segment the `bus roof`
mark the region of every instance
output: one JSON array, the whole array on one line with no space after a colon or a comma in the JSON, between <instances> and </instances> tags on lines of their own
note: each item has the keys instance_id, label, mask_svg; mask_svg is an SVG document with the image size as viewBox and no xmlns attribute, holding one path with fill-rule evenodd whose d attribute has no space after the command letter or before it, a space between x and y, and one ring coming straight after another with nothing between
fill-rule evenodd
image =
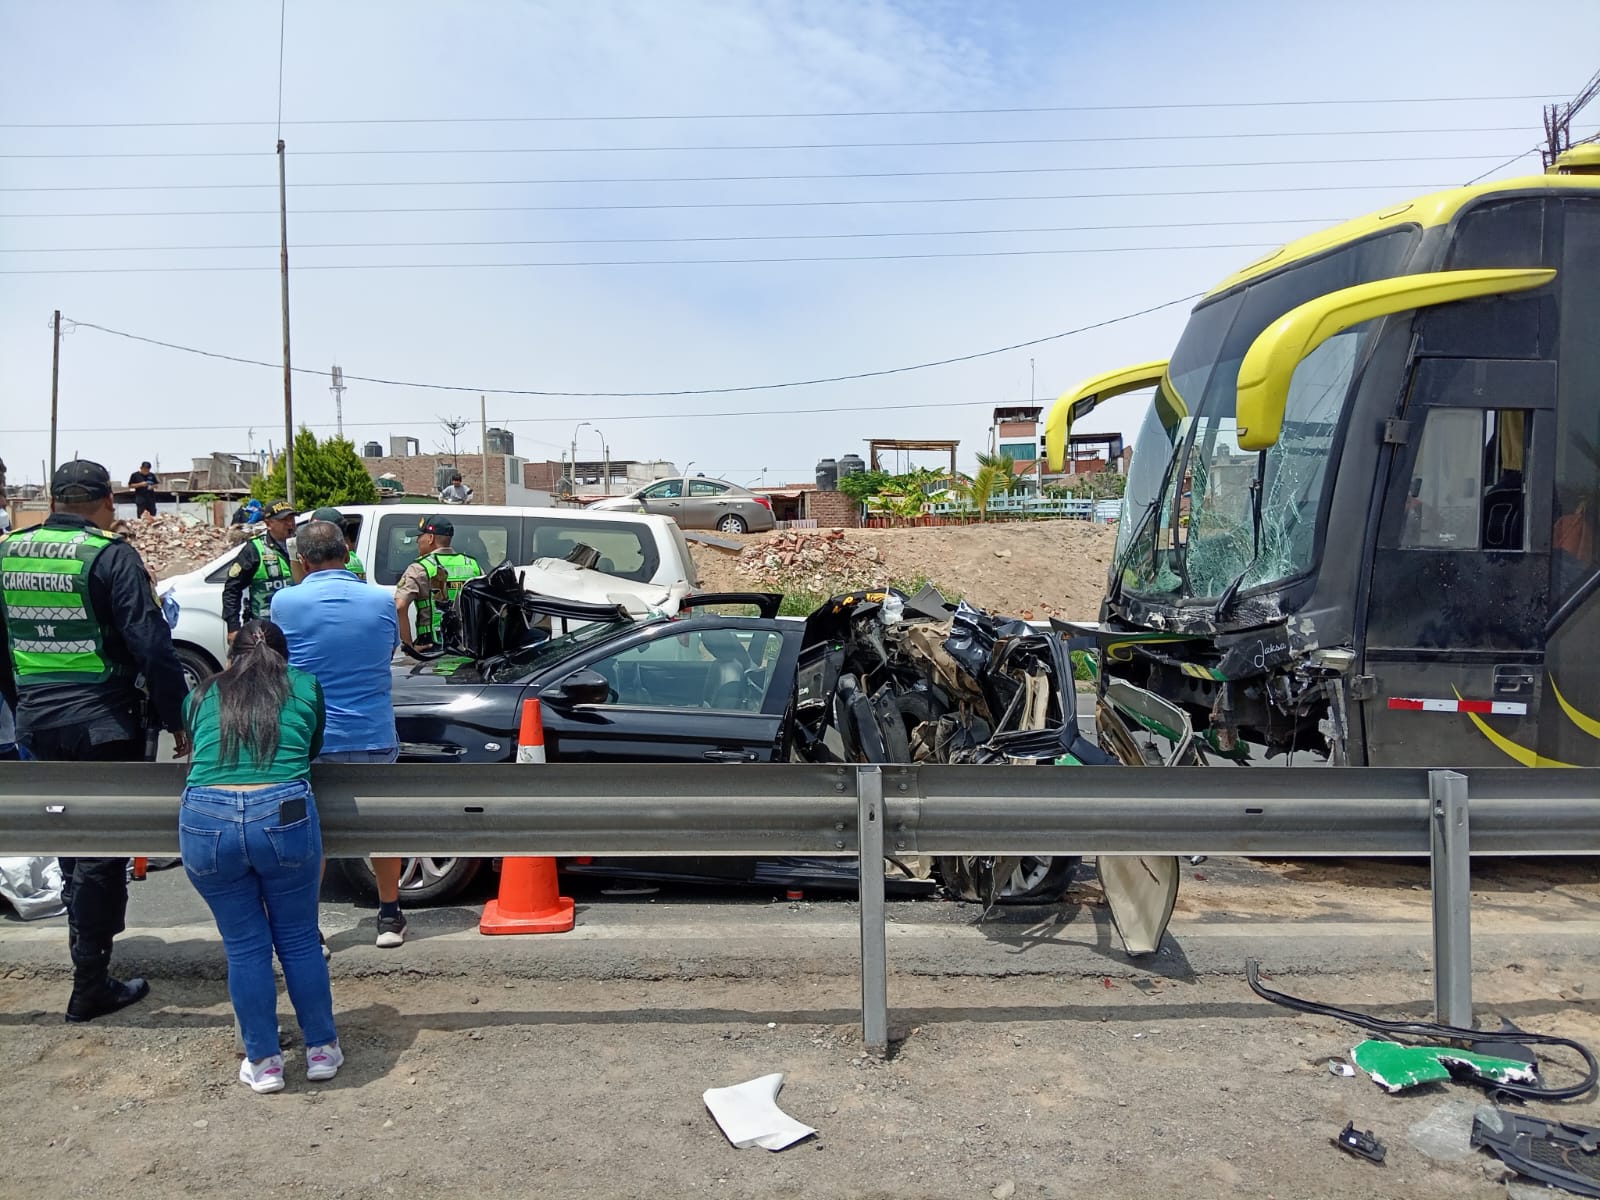
<instances>
[{"instance_id":1,"label":"bus roof","mask_svg":"<svg viewBox=\"0 0 1600 1200\"><path fill-rule=\"evenodd\" d=\"M1467 204L1483 196L1526 191L1573 192L1600 195L1600 176L1576 174L1548 174L1477 184L1428 194L1300 238L1275 250L1228 277L1207 293L1206 299L1285 266L1384 229L1412 224L1427 228L1446 224Z\"/></svg>"}]
</instances>

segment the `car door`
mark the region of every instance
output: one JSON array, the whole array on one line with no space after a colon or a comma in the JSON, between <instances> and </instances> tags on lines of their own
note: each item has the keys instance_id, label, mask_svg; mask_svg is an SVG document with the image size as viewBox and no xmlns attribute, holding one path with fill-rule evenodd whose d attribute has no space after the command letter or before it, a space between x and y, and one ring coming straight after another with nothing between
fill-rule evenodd
<instances>
[{"instance_id":1,"label":"car door","mask_svg":"<svg viewBox=\"0 0 1600 1200\"><path fill-rule=\"evenodd\" d=\"M688 494L680 524L687 528L710 530L715 528L719 519L728 511L737 511L737 505L731 505L731 498L728 486L717 481L697 478L688 480Z\"/></svg>"},{"instance_id":2,"label":"car door","mask_svg":"<svg viewBox=\"0 0 1600 1200\"><path fill-rule=\"evenodd\" d=\"M684 479L679 478L662 480L642 490L638 495L643 511L665 515L677 519L682 515L684 501L683 494Z\"/></svg>"},{"instance_id":3,"label":"car door","mask_svg":"<svg viewBox=\"0 0 1600 1200\"><path fill-rule=\"evenodd\" d=\"M545 703L544 721L550 756L558 761L707 762L773 762L783 745L784 717L789 705L797 643L777 622L742 618L699 617L649 626L620 646L613 644L563 664L558 676L538 682L543 695L577 671L595 671L609 683L612 695L605 703L568 705L558 702Z\"/></svg>"}]
</instances>

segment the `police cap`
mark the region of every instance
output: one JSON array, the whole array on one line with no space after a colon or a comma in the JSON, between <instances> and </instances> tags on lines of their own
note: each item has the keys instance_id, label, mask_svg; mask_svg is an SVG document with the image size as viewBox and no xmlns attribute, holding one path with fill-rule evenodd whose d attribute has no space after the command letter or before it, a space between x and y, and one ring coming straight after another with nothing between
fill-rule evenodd
<instances>
[{"instance_id":1,"label":"police cap","mask_svg":"<svg viewBox=\"0 0 1600 1200\"><path fill-rule=\"evenodd\" d=\"M112 481L105 467L98 463L89 460L75 459L59 466L54 472L51 482L51 498L69 503L87 503L106 498L113 494Z\"/></svg>"},{"instance_id":2,"label":"police cap","mask_svg":"<svg viewBox=\"0 0 1600 1200\"><path fill-rule=\"evenodd\" d=\"M423 517L419 523L418 530L420 534L432 534L445 537L452 537L454 531L452 522L447 518L441 516Z\"/></svg>"}]
</instances>

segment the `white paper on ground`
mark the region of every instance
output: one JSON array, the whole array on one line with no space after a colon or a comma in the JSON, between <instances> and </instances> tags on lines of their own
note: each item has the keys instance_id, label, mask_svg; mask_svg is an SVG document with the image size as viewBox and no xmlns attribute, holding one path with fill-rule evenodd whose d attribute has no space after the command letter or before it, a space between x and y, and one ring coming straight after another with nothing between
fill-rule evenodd
<instances>
[{"instance_id":1,"label":"white paper on ground","mask_svg":"<svg viewBox=\"0 0 1600 1200\"><path fill-rule=\"evenodd\" d=\"M741 1149L757 1146L773 1151L781 1150L815 1133L814 1129L795 1120L777 1107L776 1097L784 1079L782 1073L774 1073L734 1086L710 1089L703 1093L703 1101L731 1144Z\"/></svg>"}]
</instances>

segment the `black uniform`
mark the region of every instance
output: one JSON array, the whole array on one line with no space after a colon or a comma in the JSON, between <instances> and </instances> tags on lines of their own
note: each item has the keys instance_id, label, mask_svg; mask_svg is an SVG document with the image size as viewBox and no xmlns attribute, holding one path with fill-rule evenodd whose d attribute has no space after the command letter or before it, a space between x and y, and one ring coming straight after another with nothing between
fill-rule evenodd
<instances>
[{"instance_id":1,"label":"black uniform","mask_svg":"<svg viewBox=\"0 0 1600 1200\"><path fill-rule=\"evenodd\" d=\"M0 605L0 694L15 710L18 744L39 760L72 762L139 761L145 758L146 702L132 671L104 682L37 683L18 690L3 609ZM148 694L149 722L175 733L183 728L182 702L188 689L171 641L170 631L141 558L131 545L118 538L97 556L88 575L89 600L102 632L105 658L142 672ZM61 858L75 978L74 995L68 1014L98 1015L95 998L106 990L113 937L125 929L127 858ZM71 531L95 528L82 517L55 512L44 522L44 529Z\"/></svg>"}]
</instances>

